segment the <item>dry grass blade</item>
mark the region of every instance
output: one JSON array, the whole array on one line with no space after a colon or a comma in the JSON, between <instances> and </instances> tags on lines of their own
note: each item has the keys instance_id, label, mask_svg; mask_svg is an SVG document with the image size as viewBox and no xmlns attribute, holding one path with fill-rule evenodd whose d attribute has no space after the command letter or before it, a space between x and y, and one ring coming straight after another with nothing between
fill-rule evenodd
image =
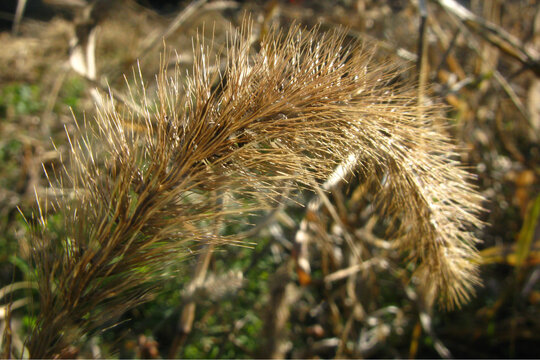
<instances>
[{"instance_id":1,"label":"dry grass blade","mask_svg":"<svg viewBox=\"0 0 540 360\"><path fill-rule=\"evenodd\" d=\"M147 40L147 44L141 52L138 58L144 57L149 51L175 31L191 16L196 13L198 9L204 5L208 0L196 0L187 5L185 9L178 13L176 17L171 22L168 26L166 30L158 35L152 37L151 39Z\"/></svg>"},{"instance_id":2,"label":"dry grass blade","mask_svg":"<svg viewBox=\"0 0 540 360\"><path fill-rule=\"evenodd\" d=\"M209 243L228 243L232 240L210 233L209 224L247 211L266 207L295 186L312 187L325 181L338 165L356 154L359 174L366 179L378 177L383 207L395 216L398 245L420 264L418 275L433 293L443 292L451 306L467 299L476 280L474 265L469 261L475 257L474 237L467 229L476 223L479 197L467 183L469 176L451 159L453 148L435 126L438 116L435 107L419 108L409 88L402 89L391 84L397 75L392 67L370 62L371 54L355 44L347 44L342 33L321 34L295 27L286 33L271 32L263 38L258 53L253 53L249 40L252 29L246 25L241 31L232 32L224 59L227 65L224 69L214 66L203 43L196 42L194 68L184 79L177 69L171 78L163 70L158 76L155 96L147 94L147 85L140 79L132 96L144 108L143 115L114 103L112 98L99 108L95 126L82 131L79 137L71 140L70 161L58 176L58 186L73 189L55 205L65 216L65 235L60 238L49 238L44 215L39 216L40 227L31 240L40 296L40 311L35 329L28 343L31 357L74 356L80 337L113 322L125 311L149 298L168 264L174 264L200 246ZM217 198L217 194L227 194L226 206Z\"/></svg>"},{"instance_id":3,"label":"dry grass blade","mask_svg":"<svg viewBox=\"0 0 540 360\"><path fill-rule=\"evenodd\" d=\"M522 44L520 40L503 29L493 24L474 14L454 0L437 0L436 2L446 10L456 16L462 21L470 27L477 30L485 39L509 55L517 59L525 65L530 68L538 75L540 72L540 54L534 49L528 49Z\"/></svg>"},{"instance_id":4,"label":"dry grass blade","mask_svg":"<svg viewBox=\"0 0 540 360\"><path fill-rule=\"evenodd\" d=\"M12 30L13 35L17 35L19 31L20 24L27 4L27 0L18 0L13 23Z\"/></svg>"}]
</instances>

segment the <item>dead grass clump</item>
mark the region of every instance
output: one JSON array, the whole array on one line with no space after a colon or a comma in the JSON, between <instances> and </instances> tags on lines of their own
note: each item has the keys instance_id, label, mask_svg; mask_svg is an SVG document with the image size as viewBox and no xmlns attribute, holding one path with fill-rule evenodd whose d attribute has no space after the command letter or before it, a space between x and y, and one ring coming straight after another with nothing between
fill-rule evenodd
<instances>
[{"instance_id":1,"label":"dead grass clump","mask_svg":"<svg viewBox=\"0 0 540 360\"><path fill-rule=\"evenodd\" d=\"M22 32L21 36L16 37L7 32L0 33L0 40L3 45L3 50L0 54L0 82L23 81L34 81L42 76L44 72L48 72L62 65L68 50L68 40L71 35L72 30L70 24L66 20L60 19L53 19L48 24L44 24L37 22L31 22L25 23L21 30Z\"/></svg>"}]
</instances>

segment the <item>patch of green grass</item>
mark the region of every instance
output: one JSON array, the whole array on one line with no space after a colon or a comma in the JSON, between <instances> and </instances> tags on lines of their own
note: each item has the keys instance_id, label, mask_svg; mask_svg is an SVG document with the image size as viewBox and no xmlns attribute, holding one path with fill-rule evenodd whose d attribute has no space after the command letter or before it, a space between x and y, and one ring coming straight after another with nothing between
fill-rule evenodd
<instances>
[{"instance_id":1,"label":"patch of green grass","mask_svg":"<svg viewBox=\"0 0 540 360\"><path fill-rule=\"evenodd\" d=\"M60 101L58 103L59 109L57 110L61 111L65 110L66 106L73 109L75 112L79 105L80 101L84 96L84 93L86 89L86 85L83 79L77 76L75 76L67 79L63 85L59 97Z\"/></svg>"},{"instance_id":2,"label":"patch of green grass","mask_svg":"<svg viewBox=\"0 0 540 360\"><path fill-rule=\"evenodd\" d=\"M13 116L32 114L38 113L43 107L43 103L41 100L41 95L40 86L33 84L15 83L5 86L0 93L0 118L9 118Z\"/></svg>"}]
</instances>

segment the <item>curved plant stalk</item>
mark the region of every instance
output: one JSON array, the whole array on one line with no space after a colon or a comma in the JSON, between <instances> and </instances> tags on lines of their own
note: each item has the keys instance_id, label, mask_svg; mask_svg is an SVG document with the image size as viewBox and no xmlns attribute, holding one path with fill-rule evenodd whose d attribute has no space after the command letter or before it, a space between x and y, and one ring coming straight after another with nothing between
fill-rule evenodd
<instances>
[{"instance_id":1,"label":"curved plant stalk","mask_svg":"<svg viewBox=\"0 0 540 360\"><path fill-rule=\"evenodd\" d=\"M32 358L74 356L80 341L105 325L113 325L122 313L147 300L159 290L157 279L168 276L167 269L205 244L234 243L233 239L218 236L209 230L213 222L267 206L294 187L312 187L325 181L339 164L356 155L359 176L380 178L380 201L395 218L396 245L409 253L411 260L420 264L417 275L432 294L442 294L450 306L467 300L478 278L471 259L476 257L474 236L467 229L479 223L475 216L480 198L467 183L469 176L453 159L453 147L435 125L440 120L436 106L418 107L411 88L391 85L397 74L393 67L370 60L372 53L356 44L347 44L343 33L322 34L295 26L288 33L271 32L263 38L258 53L251 52L249 25L231 35L224 55L212 61L204 44L194 42L195 62L192 70L184 77L177 68L171 78L163 69L158 75L155 93L149 94L141 78L131 96L145 111L134 113L109 99L101 102L94 126L86 126L77 138L71 140L70 158L51 186L59 186L64 194L55 205L65 218L65 234L58 238L48 233L45 215L38 216L41 224L31 239L40 299L40 311L28 347ZM226 194L228 205L222 207L212 194ZM225 62L226 67L211 66Z\"/></svg>"}]
</instances>

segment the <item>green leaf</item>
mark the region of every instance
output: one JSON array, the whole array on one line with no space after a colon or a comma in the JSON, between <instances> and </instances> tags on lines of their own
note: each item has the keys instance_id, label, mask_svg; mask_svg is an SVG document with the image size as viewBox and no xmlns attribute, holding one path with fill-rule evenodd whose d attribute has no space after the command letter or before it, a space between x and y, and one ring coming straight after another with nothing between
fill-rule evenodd
<instances>
[{"instance_id":1,"label":"green leaf","mask_svg":"<svg viewBox=\"0 0 540 360\"><path fill-rule=\"evenodd\" d=\"M516 268L518 272L524 264L529 255L531 247L535 234L537 227L540 214L540 195L538 195L534 201L530 204L527 212L525 216L524 222L518 236L516 252Z\"/></svg>"}]
</instances>

